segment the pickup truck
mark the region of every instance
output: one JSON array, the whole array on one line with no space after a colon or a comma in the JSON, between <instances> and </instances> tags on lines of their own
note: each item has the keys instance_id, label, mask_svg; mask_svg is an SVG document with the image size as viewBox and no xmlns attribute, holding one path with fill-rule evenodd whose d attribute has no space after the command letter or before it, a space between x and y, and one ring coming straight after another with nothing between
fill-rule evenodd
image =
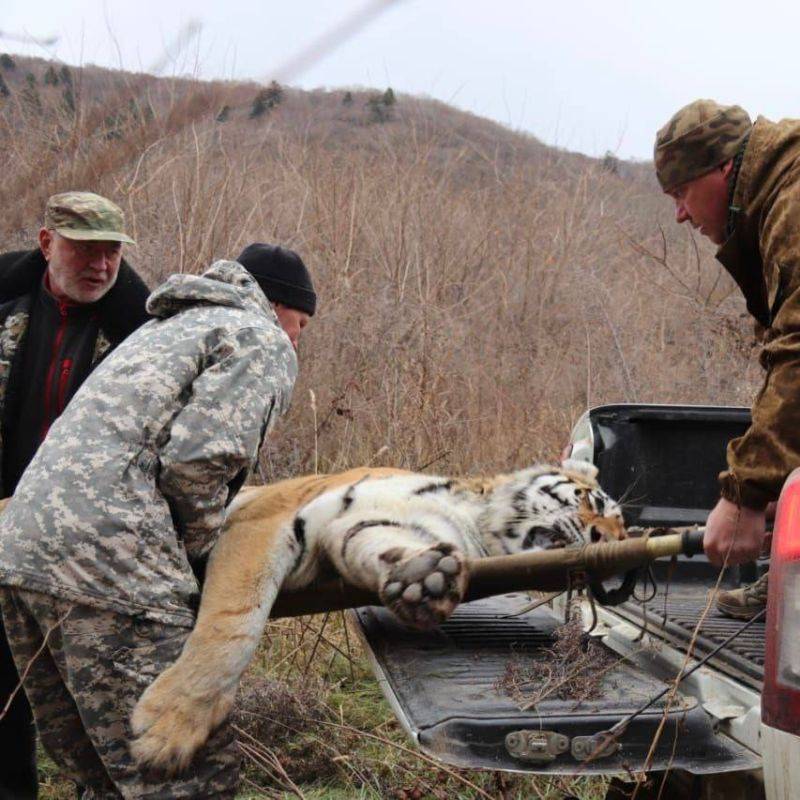
<instances>
[{"instance_id":1,"label":"pickup truck","mask_svg":"<svg viewBox=\"0 0 800 800\"><path fill-rule=\"evenodd\" d=\"M721 616L708 596L714 585L729 589L754 580L769 567L765 560L719 572L702 555L656 563L624 601L609 607L563 595L533 609L527 595L505 595L463 605L437 632L425 634L407 632L382 609L371 607L352 612L384 693L407 732L424 752L456 766L546 774L614 775L607 798L637 797L796 800L800 793L800 639L788 620L800 614L800 470L786 482L774 529L768 617L743 628L744 623ZM623 500L627 525L637 528L702 526L718 495L717 474L724 468L726 443L749 427L749 411L741 407L607 405L589 410L574 427L569 456L596 464L603 489ZM521 693L512 676L524 675L526 687L570 666L559 662L558 630L579 607L590 664L597 663L594 694L574 696L562 691ZM644 768L653 780L636 788L636 777ZM668 691L676 676L693 668L674 692Z\"/></svg>"}]
</instances>

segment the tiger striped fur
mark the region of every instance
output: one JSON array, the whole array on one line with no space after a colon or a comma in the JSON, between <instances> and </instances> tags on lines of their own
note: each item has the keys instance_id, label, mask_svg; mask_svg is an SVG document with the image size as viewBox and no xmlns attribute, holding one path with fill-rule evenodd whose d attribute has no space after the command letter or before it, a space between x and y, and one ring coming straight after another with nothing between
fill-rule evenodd
<instances>
[{"instance_id":1,"label":"tiger striped fur","mask_svg":"<svg viewBox=\"0 0 800 800\"><path fill-rule=\"evenodd\" d=\"M144 693L133 713L134 754L140 763L168 769L183 769L211 732L230 712L240 679L254 653L279 589L301 589L320 577L339 575L350 584L375 591L390 610L409 626L427 629L448 618L460 600L467 584L466 558L576 545L590 541L625 538L621 507L598 486L594 466L566 461L559 467L535 467L486 479L454 479L388 469L357 469L330 476L310 476L243 490L231 506L227 523L210 559L196 624L177 662L158 677Z\"/></svg>"}]
</instances>

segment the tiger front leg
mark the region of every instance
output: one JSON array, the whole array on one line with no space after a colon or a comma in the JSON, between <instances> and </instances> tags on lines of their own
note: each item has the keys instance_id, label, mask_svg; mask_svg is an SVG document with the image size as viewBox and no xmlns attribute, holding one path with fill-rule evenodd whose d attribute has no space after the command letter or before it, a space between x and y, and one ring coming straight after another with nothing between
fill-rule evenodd
<instances>
[{"instance_id":1,"label":"tiger front leg","mask_svg":"<svg viewBox=\"0 0 800 800\"><path fill-rule=\"evenodd\" d=\"M133 712L131 723L135 738L130 751L138 763L170 773L183 771L215 728L225 720L232 708L240 679L258 645L276 595L296 556L291 529L281 525L282 520L256 519L254 523L232 524L221 536L210 558L197 621L177 661L160 675L141 696Z\"/></svg>"}]
</instances>

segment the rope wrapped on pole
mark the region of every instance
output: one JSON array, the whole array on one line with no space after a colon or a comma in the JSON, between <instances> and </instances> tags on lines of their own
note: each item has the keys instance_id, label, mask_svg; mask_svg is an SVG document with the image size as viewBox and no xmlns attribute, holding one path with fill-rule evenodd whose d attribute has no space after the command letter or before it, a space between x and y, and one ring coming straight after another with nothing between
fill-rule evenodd
<instances>
[{"instance_id":1,"label":"rope wrapped on pole","mask_svg":"<svg viewBox=\"0 0 800 800\"><path fill-rule=\"evenodd\" d=\"M579 573L589 582L600 581L647 565L660 558L678 555L692 556L702 553L703 530L686 530L664 535L650 535L606 543L588 544L578 548L568 548L471 559L468 564L469 584L464 598L464 602L516 591L559 591L567 589ZM298 591L279 593L271 613L272 619L382 604L377 595L367 590L352 586L340 579L310 586Z\"/></svg>"}]
</instances>

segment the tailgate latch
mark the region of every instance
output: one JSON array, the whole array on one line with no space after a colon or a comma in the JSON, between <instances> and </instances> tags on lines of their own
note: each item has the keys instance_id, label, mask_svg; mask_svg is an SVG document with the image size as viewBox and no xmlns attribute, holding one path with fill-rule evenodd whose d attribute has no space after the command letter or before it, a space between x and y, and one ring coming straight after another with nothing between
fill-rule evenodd
<instances>
[{"instance_id":1,"label":"tailgate latch","mask_svg":"<svg viewBox=\"0 0 800 800\"><path fill-rule=\"evenodd\" d=\"M545 763L553 761L556 757L569 749L570 741L568 737L555 731L527 730L519 730L508 733L505 738L505 746L511 756L520 760L536 763Z\"/></svg>"},{"instance_id":2,"label":"tailgate latch","mask_svg":"<svg viewBox=\"0 0 800 800\"><path fill-rule=\"evenodd\" d=\"M579 761L586 761L609 757L617 752L620 748L617 738L607 731L602 731L594 735L590 736L574 737L571 746L571 753L574 758Z\"/></svg>"}]
</instances>

